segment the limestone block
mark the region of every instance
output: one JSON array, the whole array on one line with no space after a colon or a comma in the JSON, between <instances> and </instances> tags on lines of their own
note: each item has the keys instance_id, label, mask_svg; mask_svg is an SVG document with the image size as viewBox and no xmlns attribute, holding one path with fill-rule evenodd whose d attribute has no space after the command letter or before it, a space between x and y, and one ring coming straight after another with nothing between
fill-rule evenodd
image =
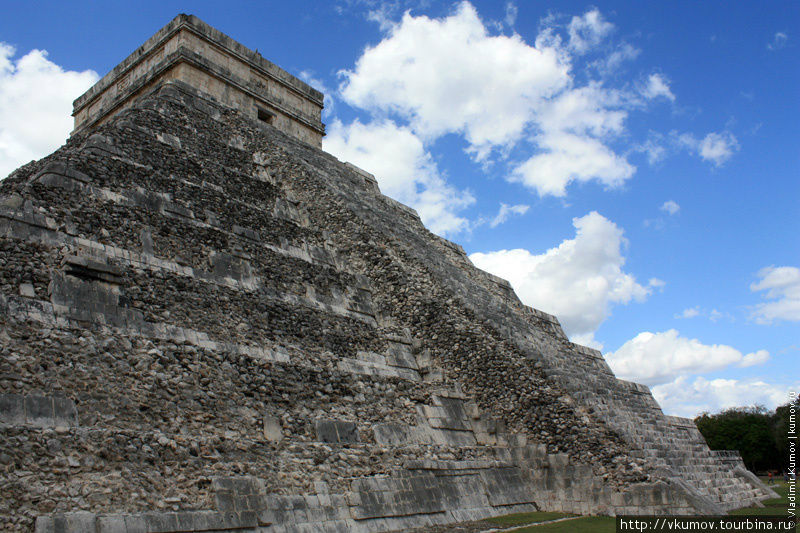
<instances>
[{"instance_id":1,"label":"limestone block","mask_svg":"<svg viewBox=\"0 0 800 533\"><path fill-rule=\"evenodd\" d=\"M36 520L35 533L81 533L89 531L96 531L96 514L89 512L80 511L74 512L56 514L51 517L42 517Z\"/></svg>"},{"instance_id":2,"label":"limestone block","mask_svg":"<svg viewBox=\"0 0 800 533\"><path fill-rule=\"evenodd\" d=\"M167 145L178 151L181 150L181 142L179 138L173 135L165 133L157 133L156 137L158 141Z\"/></svg>"},{"instance_id":3,"label":"limestone block","mask_svg":"<svg viewBox=\"0 0 800 533\"><path fill-rule=\"evenodd\" d=\"M36 426L43 427L49 427L53 425L54 416L53 401L51 397L29 395L24 398L26 418L26 423Z\"/></svg>"},{"instance_id":4,"label":"limestone block","mask_svg":"<svg viewBox=\"0 0 800 533\"><path fill-rule=\"evenodd\" d=\"M78 413L74 401L70 399L57 396L53 398L53 425L57 427L74 427L78 425Z\"/></svg>"},{"instance_id":5,"label":"limestone block","mask_svg":"<svg viewBox=\"0 0 800 533\"><path fill-rule=\"evenodd\" d=\"M32 284L28 283L24 283L19 286L19 295L26 298L35 298L36 296L35 290Z\"/></svg>"},{"instance_id":6,"label":"limestone block","mask_svg":"<svg viewBox=\"0 0 800 533\"><path fill-rule=\"evenodd\" d=\"M104 533L130 533L126 526L124 515L119 514L117 515L101 515L97 517L97 531Z\"/></svg>"},{"instance_id":7,"label":"limestone block","mask_svg":"<svg viewBox=\"0 0 800 533\"><path fill-rule=\"evenodd\" d=\"M535 503L532 492L528 484L524 478L520 469L512 467L510 468L497 468L485 470L481 470L480 477L485 485L490 504L494 506L501 506L513 504L531 503Z\"/></svg>"},{"instance_id":8,"label":"limestone block","mask_svg":"<svg viewBox=\"0 0 800 533\"><path fill-rule=\"evenodd\" d=\"M375 440L378 444L385 445L400 446L406 444L411 438L412 432L407 425L400 423L391 423L373 425L373 432Z\"/></svg>"},{"instance_id":9,"label":"limestone block","mask_svg":"<svg viewBox=\"0 0 800 533\"><path fill-rule=\"evenodd\" d=\"M25 406L24 397L20 394L0 394L0 422L8 424L24 424L26 420L25 411Z\"/></svg>"},{"instance_id":10,"label":"limestone block","mask_svg":"<svg viewBox=\"0 0 800 533\"><path fill-rule=\"evenodd\" d=\"M359 442L357 427L355 423L330 419L319 419L314 422L318 440L327 443L354 443Z\"/></svg>"}]
</instances>

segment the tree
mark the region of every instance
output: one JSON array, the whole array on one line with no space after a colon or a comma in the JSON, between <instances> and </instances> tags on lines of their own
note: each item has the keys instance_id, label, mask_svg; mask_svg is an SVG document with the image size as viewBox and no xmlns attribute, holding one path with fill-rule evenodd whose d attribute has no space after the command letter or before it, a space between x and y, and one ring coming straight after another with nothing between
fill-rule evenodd
<instances>
[{"instance_id":1,"label":"tree","mask_svg":"<svg viewBox=\"0 0 800 533\"><path fill-rule=\"evenodd\" d=\"M704 413L694 420L699 430L706 440L710 448L714 450L738 450L742 456L745 466L754 471L758 470L779 469L783 466L776 442L776 433L774 419L775 414L760 406L741 408L733 408L714 415Z\"/></svg>"},{"instance_id":2,"label":"tree","mask_svg":"<svg viewBox=\"0 0 800 533\"><path fill-rule=\"evenodd\" d=\"M789 448L789 442L788 435L791 410L791 402L787 404L777 407L773 416L773 434L778 455L781 460L781 470L788 468ZM798 432L797 422L800 417L800 397L794 401L795 425L795 432Z\"/></svg>"}]
</instances>

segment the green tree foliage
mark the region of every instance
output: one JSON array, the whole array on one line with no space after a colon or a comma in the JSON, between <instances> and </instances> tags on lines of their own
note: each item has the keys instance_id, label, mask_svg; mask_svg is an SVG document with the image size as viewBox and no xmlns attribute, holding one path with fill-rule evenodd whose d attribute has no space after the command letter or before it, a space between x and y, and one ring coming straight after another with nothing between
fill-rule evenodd
<instances>
[{"instance_id":1,"label":"green tree foliage","mask_svg":"<svg viewBox=\"0 0 800 533\"><path fill-rule=\"evenodd\" d=\"M729 409L716 414L703 413L693 420L712 450L739 450L745 464L749 469L755 471L776 470L781 471L785 468L788 457L788 441L787 436L789 413L789 403L771 412L761 406ZM800 414L800 403L795 411Z\"/></svg>"},{"instance_id":2,"label":"green tree foliage","mask_svg":"<svg viewBox=\"0 0 800 533\"><path fill-rule=\"evenodd\" d=\"M784 459L784 467L788 461L789 451L789 441L787 437L789 429L790 404L788 403L777 408L773 417L774 424L773 429L774 437L776 442L776 446L779 456ZM795 403L794 409L795 415L795 431L797 431L797 423L800 416L800 397Z\"/></svg>"}]
</instances>

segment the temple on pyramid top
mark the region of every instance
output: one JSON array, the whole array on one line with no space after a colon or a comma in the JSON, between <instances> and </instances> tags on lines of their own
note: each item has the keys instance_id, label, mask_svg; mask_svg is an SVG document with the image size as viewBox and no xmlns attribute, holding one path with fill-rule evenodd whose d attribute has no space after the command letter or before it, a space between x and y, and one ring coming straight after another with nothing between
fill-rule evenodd
<instances>
[{"instance_id":1,"label":"temple on pyramid top","mask_svg":"<svg viewBox=\"0 0 800 533\"><path fill-rule=\"evenodd\" d=\"M73 103L74 133L94 128L128 107L138 98L164 82L180 81L212 97L220 104L235 109L248 117L268 123L285 133L316 147L321 147L321 140L325 133L321 117L323 106L323 94L246 47L192 15L180 14L156 33Z\"/></svg>"}]
</instances>

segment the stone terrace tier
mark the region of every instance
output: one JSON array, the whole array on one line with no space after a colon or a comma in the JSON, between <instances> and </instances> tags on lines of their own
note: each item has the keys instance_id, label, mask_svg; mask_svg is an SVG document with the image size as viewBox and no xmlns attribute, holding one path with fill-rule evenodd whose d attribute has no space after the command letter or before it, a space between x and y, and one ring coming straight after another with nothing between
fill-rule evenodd
<instances>
[{"instance_id":1,"label":"stone terrace tier","mask_svg":"<svg viewBox=\"0 0 800 533\"><path fill-rule=\"evenodd\" d=\"M271 124L285 133L320 148L325 131L321 119L323 94L262 57L259 53L249 49L192 15L181 14L171 21L74 102L75 132L93 128L132 104L137 97L164 80L180 80L213 97L222 104L238 110L242 114Z\"/></svg>"},{"instance_id":2,"label":"stone terrace tier","mask_svg":"<svg viewBox=\"0 0 800 533\"><path fill-rule=\"evenodd\" d=\"M15 171L0 187L0 530L44 533L222 531L277 532L362 532L403 530L534 509L599 514L710 514L765 498L770 494L735 461L711 453L696 431L662 413L646 388L615 379L600 355L569 342L554 317L521 305L507 282L474 268L460 247L426 231L414 211L380 194L374 177L176 80L161 83L95 128L78 130L55 154Z\"/></svg>"}]
</instances>

